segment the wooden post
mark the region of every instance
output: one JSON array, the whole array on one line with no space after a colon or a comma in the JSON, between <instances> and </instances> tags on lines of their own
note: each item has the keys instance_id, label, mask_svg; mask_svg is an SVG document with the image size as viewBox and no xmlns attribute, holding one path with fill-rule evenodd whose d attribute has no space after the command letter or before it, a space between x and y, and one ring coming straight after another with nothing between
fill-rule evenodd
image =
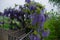
<instances>
[{"instance_id":1,"label":"wooden post","mask_svg":"<svg viewBox=\"0 0 60 40\"><path fill-rule=\"evenodd\" d=\"M3 31L3 29L0 29L0 40L8 40L8 34Z\"/></svg>"},{"instance_id":2,"label":"wooden post","mask_svg":"<svg viewBox=\"0 0 60 40\"><path fill-rule=\"evenodd\" d=\"M2 30L0 28L0 40L3 40L2 34Z\"/></svg>"}]
</instances>

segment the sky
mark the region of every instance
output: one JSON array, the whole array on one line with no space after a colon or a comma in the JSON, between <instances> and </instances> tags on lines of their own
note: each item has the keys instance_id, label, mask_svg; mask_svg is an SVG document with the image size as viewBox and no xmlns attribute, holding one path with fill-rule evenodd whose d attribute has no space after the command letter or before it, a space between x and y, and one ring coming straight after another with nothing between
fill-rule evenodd
<instances>
[{"instance_id":1,"label":"sky","mask_svg":"<svg viewBox=\"0 0 60 40\"><path fill-rule=\"evenodd\" d=\"M16 7L14 5L16 4L21 5L25 4L25 0L21 1L23 0L0 0L0 10L2 13L5 8L13 7L11 8ZM54 8L51 3L51 6L49 2L48 1L48 0L33 0L37 2L38 2L43 5L44 5L47 11L50 11L51 9L55 9L56 11L55 6Z\"/></svg>"}]
</instances>

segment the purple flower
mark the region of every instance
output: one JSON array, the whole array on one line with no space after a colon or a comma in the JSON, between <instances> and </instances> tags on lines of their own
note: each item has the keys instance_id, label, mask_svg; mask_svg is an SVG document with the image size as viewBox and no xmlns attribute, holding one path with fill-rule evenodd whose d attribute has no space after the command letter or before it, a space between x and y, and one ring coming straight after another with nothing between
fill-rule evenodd
<instances>
[{"instance_id":1,"label":"purple flower","mask_svg":"<svg viewBox=\"0 0 60 40\"><path fill-rule=\"evenodd\" d=\"M39 26L37 29L37 30L39 33L44 30L44 26L43 28L45 20L44 11L44 10L42 10L40 14L34 13L32 15L32 25L36 25L38 22L38 26Z\"/></svg>"},{"instance_id":2,"label":"purple flower","mask_svg":"<svg viewBox=\"0 0 60 40\"><path fill-rule=\"evenodd\" d=\"M44 14L40 14L39 17L39 26L43 27L45 21L45 17Z\"/></svg>"},{"instance_id":3,"label":"purple flower","mask_svg":"<svg viewBox=\"0 0 60 40\"><path fill-rule=\"evenodd\" d=\"M4 24L4 22L0 22L0 24Z\"/></svg>"},{"instance_id":4,"label":"purple flower","mask_svg":"<svg viewBox=\"0 0 60 40\"><path fill-rule=\"evenodd\" d=\"M50 31L49 29L47 30L43 32L42 31L42 36L45 37L47 37L49 35Z\"/></svg>"},{"instance_id":5,"label":"purple flower","mask_svg":"<svg viewBox=\"0 0 60 40\"><path fill-rule=\"evenodd\" d=\"M40 40L40 38L36 35L34 35L34 40Z\"/></svg>"},{"instance_id":6,"label":"purple flower","mask_svg":"<svg viewBox=\"0 0 60 40\"><path fill-rule=\"evenodd\" d=\"M36 24L38 21L38 16L35 12L32 16L32 25L36 25Z\"/></svg>"},{"instance_id":7,"label":"purple flower","mask_svg":"<svg viewBox=\"0 0 60 40\"><path fill-rule=\"evenodd\" d=\"M31 34L30 37L29 35L30 40L40 40L40 38L36 35Z\"/></svg>"},{"instance_id":8,"label":"purple flower","mask_svg":"<svg viewBox=\"0 0 60 40\"><path fill-rule=\"evenodd\" d=\"M7 9L5 9L4 12L4 16L8 16L7 17L11 15L13 15L13 9L11 8Z\"/></svg>"},{"instance_id":9,"label":"purple flower","mask_svg":"<svg viewBox=\"0 0 60 40\"><path fill-rule=\"evenodd\" d=\"M29 8L31 10L35 10L36 8L36 6L34 5L30 5Z\"/></svg>"},{"instance_id":10,"label":"purple flower","mask_svg":"<svg viewBox=\"0 0 60 40\"><path fill-rule=\"evenodd\" d=\"M30 3L30 0L25 0L25 2Z\"/></svg>"},{"instance_id":11,"label":"purple flower","mask_svg":"<svg viewBox=\"0 0 60 40\"><path fill-rule=\"evenodd\" d=\"M44 25L45 20L44 11L43 9L40 13L39 15L38 13L39 18L38 16L38 25L41 27L45 26Z\"/></svg>"},{"instance_id":12,"label":"purple flower","mask_svg":"<svg viewBox=\"0 0 60 40\"><path fill-rule=\"evenodd\" d=\"M39 28L38 26L37 30L39 33L43 31L44 31L44 25L45 19L44 12L43 9L39 15L38 13L38 24Z\"/></svg>"},{"instance_id":13,"label":"purple flower","mask_svg":"<svg viewBox=\"0 0 60 40\"><path fill-rule=\"evenodd\" d=\"M29 35L30 40L33 40L34 39L34 35L32 34Z\"/></svg>"},{"instance_id":14,"label":"purple flower","mask_svg":"<svg viewBox=\"0 0 60 40\"><path fill-rule=\"evenodd\" d=\"M4 16L8 16L9 13L7 8L6 10L5 8L4 12Z\"/></svg>"},{"instance_id":15,"label":"purple flower","mask_svg":"<svg viewBox=\"0 0 60 40\"><path fill-rule=\"evenodd\" d=\"M33 13L32 17L33 15L32 19L33 17L32 24L32 25L36 25L36 23L40 24L38 25L42 27L44 25L45 19L44 12L43 10L40 14L34 13Z\"/></svg>"}]
</instances>

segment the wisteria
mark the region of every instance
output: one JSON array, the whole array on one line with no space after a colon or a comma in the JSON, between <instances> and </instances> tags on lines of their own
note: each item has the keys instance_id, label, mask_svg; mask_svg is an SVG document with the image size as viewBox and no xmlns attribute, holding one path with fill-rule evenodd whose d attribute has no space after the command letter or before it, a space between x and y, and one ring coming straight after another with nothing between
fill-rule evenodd
<instances>
[{"instance_id":1,"label":"wisteria","mask_svg":"<svg viewBox=\"0 0 60 40\"><path fill-rule=\"evenodd\" d=\"M29 37L30 37L30 40L40 40L40 38L36 35L31 34Z\"/></svg>"},{"instance_id":2,"label":"wisteria","mask_svg":"<svg viewBox=\"0 0 60 40\"><path fill-rule=\"evenodd\" d=\"M30 3L30 0L25 0L25 2Z\"/></svg>"},{"instance_id":3,"label":"wisteria","mask_svg":"<svg viewBox=\"0 0 60 40\"><path fill-rule=\"evenodd\" d=\"M43 31L42 34L43 37L48 37L48 36L50 32L49 28L48 30Z\"/></svg>"},{"instance_id":4,"label":"wisteria","mask_svg":"<svg viewBox=\"0 0 60 40\"><path fill-rule=\"evenodd\" d=\"M4 10L3 14L4 16L3 17L4 26L5 24L8 24L9 25L9 29L11 29L11 30L17 30L17 29L26 29L25 32L26 32L26 30L28 31L28 29L33 30L33 32L29 35L30 40L43 40L44 39L44 37L47 37L49 35L49 31L47 30L45 31L45 29L44 29L44 23L46 21L46 16L45 16L45 8L44 8L45 7L39 4L39 3L33 2L33 5L31 0L25 0L25 2L27 3L22 6L22 5L19 5L19 7L18 10L14 8L9 8ZM6 16L8 20L9 21L5 22L6 20L5 19ZM0 24L3 24L1 21ZM0 13L1 16L1 13ZM29 28L27 29L27 28Z\"/></svg>"}]
</instances>

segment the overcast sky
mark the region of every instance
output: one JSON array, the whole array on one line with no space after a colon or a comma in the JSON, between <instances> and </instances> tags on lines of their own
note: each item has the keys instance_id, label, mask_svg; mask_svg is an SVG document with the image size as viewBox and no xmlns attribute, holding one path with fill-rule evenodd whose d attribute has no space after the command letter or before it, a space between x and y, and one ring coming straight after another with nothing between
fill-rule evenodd
<instances>
[{"instance_id":1,"label":"overcast sky","mask_svg":"<svg viewBox=\"0 0 60 40\"><path fill-rule=\"evenodd\" d=\"M14 4L23 5L25 2L25 0L0 0L0 11L2 12L5 8L14 7ZM43 5L45 5L45 8L49 11L52 9L56 9L52 7L54 6L50 5L51 4L47 1L49 0L33 0L40 3Z\"/></svg>"}]
</instances>

